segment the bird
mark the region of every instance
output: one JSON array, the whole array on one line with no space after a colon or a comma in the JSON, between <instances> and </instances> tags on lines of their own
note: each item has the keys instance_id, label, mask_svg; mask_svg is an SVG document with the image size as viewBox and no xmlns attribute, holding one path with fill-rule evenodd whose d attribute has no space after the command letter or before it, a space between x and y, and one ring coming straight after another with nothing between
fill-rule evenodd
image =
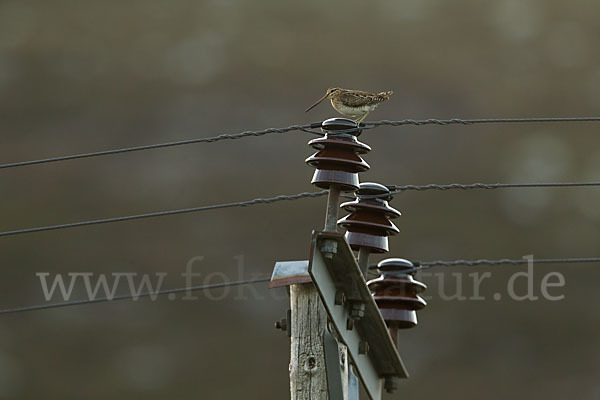
<instances>
[{"instance_id":1,"label":"bird","mask_svg":"<svg viewBox=\"0 0 600 400\"><path fill-rule=\"evenodd\" d=\"M389 91L377 93L373 93L357 90L351 90L334 87L328 89L323 97L304 111L308 112L326 99L330 99L333 108L338 112L346 117L357 118L355 121L358 125L365 119L367 115L377 107L380 103L389 99L393 92Z\"/></svg>"}]
</instances>

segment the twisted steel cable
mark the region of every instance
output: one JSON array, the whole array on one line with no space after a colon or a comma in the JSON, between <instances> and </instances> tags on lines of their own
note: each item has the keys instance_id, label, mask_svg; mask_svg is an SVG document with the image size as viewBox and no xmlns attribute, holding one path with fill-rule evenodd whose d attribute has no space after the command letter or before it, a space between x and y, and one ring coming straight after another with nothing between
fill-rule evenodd
<instances>
[{"instance_id":1,"label":"twisted steel cable","mask_svg":"<svg viewBox=\"0 0 600 400\"><path fill-rule=\"evenodd\" d=\"M159 295L172 294L184 292L191 292L211 289L269 282L271 278L259 278L253 280L226 282L214 284L198 286L194 286L141 293L136 295L124 295L114 296L110 298L106 297L90 299L70 301L55 303L43 304L5 309L0 309L0 315L4 314L19 313L31 311L66 307L70 306L90 304L134 299L157 296Z\"/></svg>"},{"instance_id":2,"label":"twisted steel cable","mask_svg":"<svg viewBox=\"0 0 600 400\"><path fill-rule=\"evenodd\" d=\"M218 136L177 141L158 144L146 145L86 153L11 163L0 164L0 169L4 169L78 159L88 158L163 148L200 143L211 143L223 140L233 140L248 137L262 136L273 133L286 133L294 131L303 131L308 133L320 135L320 133L312 130L321 127L321 121L308 124L297 125L281 128L269 128L262 130L249 130L234 134L222 134ZM416 120L412 119L396 120L385 120L362 123L361 129L370 129L382 126L394 126L413 125L417 126L428 125L446 125L457 124L466 125L492 123L531 123L554 122L600 122L600 117L565 117L563 118L501 118L479 119L432 119Z\"/></svg>"},{"instance_id":3,"label":"twisted steel cable","mask_svg":"<svg viewBox=\"0 0 600 400\"><path fill-rule=\"evenodd\" d=\"M0 169L4 169L41 164L51 163L70 160L95 157L140 151L163 148L193 144L200 143L212 143L224 140L232 140L250 137L255 137L275 133L285 133L295 131L303 131L314 134L315 132L308 130L311 128L320 128L321 122L302 125L294 125L283 128L271 128L255 131L250 130L234 134L222 134L217 136L205 138L200 138L170 142L158 144L146 145L124 148L101 151L48 158L28 161L0 164Z\"/></svg>"},{"instance_id":4,"label":"twisted steel cable","mask_svg":"<svg viewBox=\"0 0 600 400\"><path fill-rule=\"evenodd\" d=\"M141 219L219 209L223 208L240 207L244 207L259 204L267 204L282 201L290 201L304 198L319 197L324 196L328 194L327 189L319 192L305 192L293 195L282 195L269 198L259 198L247 201L211 205L192 208L163 211L150 213L103 219L39 227L0 232L0 237L11 236L44 231L64 229L85 226ZM391 196L406 191L443 190L458 189L464 190L477 189L520 188L561 187L589 187L600 186L600 182L567 182L563 183L500 184L502 183L490 184L477 183L471 184L456 184L439 185L435 184L421 185L408 185L398 186L394 185L388 186L391 190ZM379 196L360 196L366 199ZM345 195L342 197L353 199L354 197Z\"/></svg>"},{"instance_id":5,"label":"twisted steel cable","mask_svg":"<svg viewBox=\"0 0 600 400\"><path fill-rule=\"evenodd\" d=\"M380 126L393 126L414 125L418 126L427 125L449 125L456 124L465 125L497 123L533 123L556 122L600 122L600 117L557 117L553 118L499 118L477 119L462 119L458 118L448 119L430 119L416 120L412 119L396 120L383 120L363 123L367 126L371 126L375 127Z\"/></svg>"},{"instance_id":6,"label":"twisted steel cable","mask_svg":"<svg viewBox=\"0 0 600 400\"><path fill-rule=\"evenodd\" d=\"M532 188L555 187L581 187L600 186L600 182L567 182L563 183L515 183L505 184L501 183L487 184L483 183L463 184L454 183L452 184L438 184L416 185L394 185L388 186L389 189L398 193L405 191L445 190L459 189L461 190L484 189L515 188Z\"/></svg>"},{"instance_id":7,"label":"twisted steel cable","mask_svg":"<svg viewBox=\"0 0 600 400\"><path fill-rule=\"evenodd\" d=\"M522 265L531 262L534 264L549 264L572 263L600 263L600 257L590 257L586 258L560 258L538 259L502 259L492 260L488 259L468 260L463 259L447 261L442 260L430 261L417 261L412 263L416 266L414 268L403 270L402 273L411 273L440 266L443 267L466 266L478 266L485 265L489 266L508 265ZM368 267L372 270L377 269L377 265L372 265Z\"/></svg>"},{"instance_id":8,"label":"twisted steel cable","mask_svg":"<svg viewBox=\"0 0 600 400\"><path fill-rule=\"evenodd\" d=\"M217 209L237 207L245 207L260 204L268 204L281 201L291 201L305 198L318 197L323 196L328 194L327 189L319 192L305 192L293 195L283 195L267 198L259 198L247 201L236 202L212 205L165 211L126 216L63 224L57 225L29 228L3 232L0 232L0 237L13 236L22 234L46 231L73 228L77 227L94 225L158 217L170 215L183 214Z\"/></svg>"},{"instance_id":9,"label":"twisted steel cable","mask_svg":"<svg viewBox=\"0 0 600 400\"><path fill-rule=\"evenodd\" d=\"M464 260L442 261L444 260L417 262L419 269L424 269L439 266L447 267L458 266L472 266L487 265L491 266L502 265L520 265L532 262L535 264L562 263L591 263L600 262L600 258L552 258L550 259L505 259L491 260L487 259L469 260Z\"/></svg>"},{"instance_id":10,"label":"twisted steel cable","mask_svg":"<svg viewBox=\"0 0 600 400\"><path fill-rule=\"evenodd\" d=\"M387 187L390 191L389 195L393 195L400 194L406 191L415 191L438 190L444 191L449 190L464 190L485 189L489 190L507 188L544 188L567 187L600 187L600 182L565 182L561 183L525 183L505 184L501 183L487 184L483 183L463 184L454 183L450 184L438 184L416 185L387 185ZM361 198L366 199L382 197L380 195L362 195ZM356 197L344 195L344 198L354 199Z\"/></svg>"},{"instance_id":11,"label":"twisted steel cable","mask_svg":"<svg viewBox=\"0 0 600 400\"><path fill-rule=\"evenodd\" d=\"M178 288L141 293L136 295L131 294L108 297L43 304L5 309L0 309L0 315L7 314L66 307L71 306L117 301L135 299L175 293L188 292L243 285L269 282L271 278L265 277L251 280L227 282L207 285ZM411 273L437 266L449 267L458 266L471 266L488 265L492 266L503 265L521 265L531 262L539 264L544 263L600 263L600 257L595 258L564 258L542 259L505 259L491 260L485 259L473 260L431 261L415 262L415 268L402 271L405 273ZM369 268L375 269L376 265ZM371 270L369 273L375 275Z\"/></svg>"}]
</instances>

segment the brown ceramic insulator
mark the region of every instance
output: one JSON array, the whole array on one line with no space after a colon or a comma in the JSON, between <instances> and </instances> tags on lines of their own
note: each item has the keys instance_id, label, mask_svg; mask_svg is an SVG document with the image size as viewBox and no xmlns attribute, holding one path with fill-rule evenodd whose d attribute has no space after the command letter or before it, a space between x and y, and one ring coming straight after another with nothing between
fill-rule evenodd
<instances>
[{"instance_id":1,"label":"brown ceramic insulator","mask_svg":"<svg viewBox=\"0 0 600 400\"><path fill-rule=\"evenodd\" d=\"M361 132L354 121L338 118L333 118L323 122L321 127L326 136L309 141L309 145L319 151L306 159L306 163L316 169L311 183L320 188L328 188L332 185L339 185L342 191L354 191L358 189L359 183L358 173L366 171L371 167L359 156L371 150L369 146L358 141L356 137Z\"/></svg>"},{"instance_id":2,"label":"brown ceramic insulator","mask_svg":"<svg viewBox=\"0 0 600 400\"><path fill-rule=\"evenodd\" d=\"M358 197L353 201L344 203L340 206L351 213L338 221L338 225L347 230L346 237L348 242L354 250L358 250L363 246L373 253L381 253L389 251L388 236L397 234L400 230L389 220L401 216L400 212L389 206L387 200L391 199L390 190L386 187L376 183L362 183L357 193Z\"/></svg>"},{"instance_id":3,"label":"brown ceramic insulator","mask_svg":"<svg viewBox=\"0 0 600 400\"><path fill-rule=\"evenodd\" d=\"M410 261L397 258L392 258L381 261L377 267L382 276L368 282L368 286L373 293L375 300L388 327L392 330L411 328L417 325L417 316L416 311L423 309L426 305L425 300L418 295L426 289L426 285L412 278L414 273L406 273L405 271L415 267Z\"/></svg>"}]
</instances>

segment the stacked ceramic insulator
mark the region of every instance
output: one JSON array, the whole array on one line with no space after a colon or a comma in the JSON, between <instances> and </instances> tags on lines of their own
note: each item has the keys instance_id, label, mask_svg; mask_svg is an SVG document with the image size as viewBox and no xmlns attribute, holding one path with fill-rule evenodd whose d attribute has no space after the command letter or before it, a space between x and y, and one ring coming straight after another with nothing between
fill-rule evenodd
<instances>
[{"instance_id":1,"label":"stacked ceramic insulator","mask_svg":"<svg viewBox=\"0 0 600 400\"><path fill-rule=\"evenodd\" d=\"M401 216L400 212L389 206L388 201L392 199L390 191L386 186L375 183L362 183L357 193L357 198L353 201L343 203L340 207L351 213L338 221L338 225L347 229L346 238L352 249L357 250L361 248L365 248L372 253L381 253L389 251L388 236L397 234L399 230L390 220Z\"/></svg>"},{"instance_id":2,"label":"stacked ceramic insulator","mask_svg":"<svg viewBox=\"0 0 600 400\"><path fill-rule=\"evenodd\" d=\"M377 268L381 276L368 282L369 287L373 293L374 298L389 329L393 340L397 344L397 335L398 329L402 329L411 328L417 325L417 311L423 309L426 305L426 301L418 294L426 290L426 285L414 279L414 264L407 260L398 258L389 258L378 263Z\"/></svg>"},{"instance_id":3,"label":"stacked ceramic insulator","mask_svg":"<svg viewBox=\"0 0 600 400\"><path fill-rule=\"evenodd\" d=\"M360 155L368 152L372 149L367 145L358 141L356 137L362 132L354 121L340 118L334 118L323 121L322 125L323 137L314 139L309 142L310 146L319 151L306 159L306 163L316 168L311 183L320 188L329 188L333 185L337 185L342 192L354 191L358 189L359 185L358 173L366 171L370 168Z\"/></svg>"}]
</instances>

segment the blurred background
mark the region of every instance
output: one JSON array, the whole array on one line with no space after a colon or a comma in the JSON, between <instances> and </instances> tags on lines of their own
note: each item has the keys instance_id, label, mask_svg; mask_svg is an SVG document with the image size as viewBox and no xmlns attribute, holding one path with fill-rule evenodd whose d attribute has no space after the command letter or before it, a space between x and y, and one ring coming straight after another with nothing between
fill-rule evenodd
<instances>
[{"instance_id":1,"label":"blurred background","mask_svg":"<svg viewBox=\"0 0 600 400\"><path fill-rule=\"evenodd\" d=\"M325 103L305 115L304 111L331 86L372 91L394 90L394 95L367 119L596 116L600 107L599 5L590 1L526 0L455 0L251 2L236 0L0 1L0 163L4 163L318 121L338 115ZM130 399L199 398L236 399L288 398L289 340L272 326L289 308L284 290L269 291L264 283L250 288L199 293L196 301L160 299L100 304L1 316L0 321L0 399ZM565 287L550 290L566 297L560 301L493 300L493 293L505 293L508 278L523 267L433 269L441 275L422 279L429 285L429 306L419 314L419 327L401 333L401 353L412 377L390 398L533 399L600 399L600 320L597 264L535 266L535 295L546 272L559 271L565 276ZM169 273L162 288L185 286L182 275L190 258L205 257L194 264L194 285L269 275L276 260L308 259L311 230L323 228L325 197L4 238L0 242L0 308L45 303L38 274L135 272L139 274ZM0 171L0 231L311 191L312 169L304 164L311 135L298 132L4 170ZM390 239L391 256L420 260L494 258L599 257L600 190L572 189L407 192L390 203L404 214L396 223L402 232ZM394 184L599 181L600 145L597 122L458 126L384 127L364 133L360 139L374 149L364 157L372 167L360 180ZM493 272L480 288L484 301L443 300L438 293L456 291L456 273L463 277L463 293L473 295L468 272ZM77 284L72 298L85 298L85 288Z\"/></svg>"}]
</instances>

